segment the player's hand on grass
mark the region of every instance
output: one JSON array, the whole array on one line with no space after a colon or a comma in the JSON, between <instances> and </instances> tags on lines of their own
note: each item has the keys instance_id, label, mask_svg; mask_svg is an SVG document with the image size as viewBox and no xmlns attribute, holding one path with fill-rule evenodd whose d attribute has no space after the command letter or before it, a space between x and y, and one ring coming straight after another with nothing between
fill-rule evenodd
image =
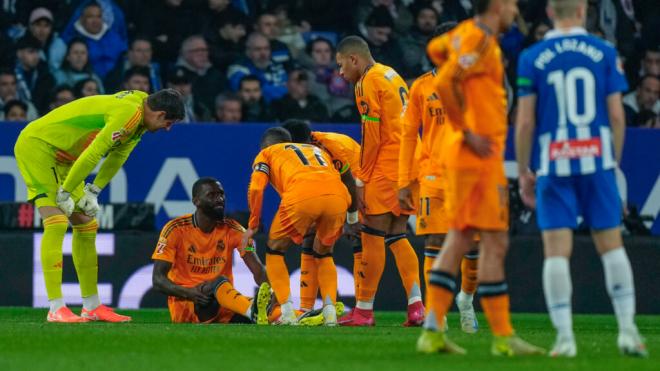
<instances>
[{"instance_id":1,"label":"player's hand on grass","mask_svg":"<svg viewBox=\"0 0 660 371\"><path fill-rule=\"evenodd\" d=\"M535 195L535 188L536 178L534 174L529 169L519 174L519 192L522 200L525 205L531 209L535 209L536 204Z\"/></svg>"},{"instance_id":2,"label":"player's hand on grass","mask_svg":"<svg viewBox=\"0 0 660 371\"><path fill-rule=\"evenodd\" d=\"M91 217L95 217L100 209L98 202L98 196L101 191L101 189L93 184L89 183L84 186L84 194L77 203L78 207L82 210L84 214Z\"/></svg>"},{"instance_id":3,"label":"player's hand on grass","mask_svg":"<svg viewBox=\"0 0 660 371\"><path fill-rule=\"evenodd\" d=\"M73 212L75 205L74 201L71 197L70 192L65 191L61 186L57 191L56 200L57 205L68 218Z\"/></svg>"},{"instance_id":4,"label":"player's hand on grass","mask_svg":"<svg viewBox=\"0 0 660 371\"><path fill-rule=\"evenodd\" d=\"M414 210L414 207L412 197L412 192L409 186L400 189L398 193L398 199L400 207L403 210Z\"/></svg>"},{"instance_id":5,"label":"player's hand on grass","mask_svg":"<svg viewBox=\"0 0 660 371\"><path fill-rule=\"evenodd\" d=\"M478 156L482 158L489 157L492 153L492 141L488 137L472 133L471 131L467 130L464 133L464 141L467 146Z\"/></svg>"}]
</instances>

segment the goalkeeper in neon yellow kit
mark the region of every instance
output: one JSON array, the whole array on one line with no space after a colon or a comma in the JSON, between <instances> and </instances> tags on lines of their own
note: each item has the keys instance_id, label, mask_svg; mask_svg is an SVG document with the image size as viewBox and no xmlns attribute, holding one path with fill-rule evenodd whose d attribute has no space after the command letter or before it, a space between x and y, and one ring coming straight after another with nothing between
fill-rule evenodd
<instances>
[{"instance_id":1,"label":"goalkeeper in neon yellow kit","mask_svg":"<svg viewBox=\"0 0 660 371\"><path fill-rule=\"evenodd\" d=\"M146 131L154 132L162 129L169 130L173 123L184 117L184 107L180 94L167 88L151 95L138 91L123 91L113 95L100 95L82 98L60 107L27 125L18 138L14 149L18 167L27 185L29 200L34 203L43 220L44 230L41 246L41 260L50 307L47 318L48 322L81 322L92 321L125 322L130 321L131 317L120 315L100 303L97 289L98 265L95 243L98 226L95 216L99 209L97 196L123 164ZM81 316L74 314L64 303L62 292L62 243L70 221L73 227L72 250L73 259L80 285L83 304ZM83 186L84 181L105 155L106 157L93 182Z\"/></svg>"}]
</instances>

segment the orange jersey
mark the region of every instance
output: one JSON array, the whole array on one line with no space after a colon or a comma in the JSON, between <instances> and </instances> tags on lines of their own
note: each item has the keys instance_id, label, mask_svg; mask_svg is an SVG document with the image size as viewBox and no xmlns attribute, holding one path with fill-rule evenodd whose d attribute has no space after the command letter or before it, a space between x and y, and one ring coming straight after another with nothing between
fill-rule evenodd
<instances>
[{"instance_id":1,"label":"orange jersey","mask_svg":"<svg viewBox=\"0 0 660 371\"><path fill-rule=\"evenodd\" d=\"M420 166L420 177L438 177L440 173L440 161L443 150L443 140L446 130L444 109L440 99L435 90L435 80L436 72L434 70L419 77L413 84L410 91L410 99L406 108L402 128L402 135L399 162L399 187L405 187L417 179L417 173L414 168ZM421 143L419 139L420 127L422 132Z\"/></svg>"},{"instance_id":2,"label":"orange jersey","mask_svg":"<svg viewBox=\"0 0 660 371\"><path fill-rule=\"evenodd\" d=\"M329 154L336 169L342 174L350 169L355 175L359 172L359 166L361 146L349 136L343 134L328 132L312 132L312 144L316 145L324 150Z\"/></svg>"},{"instance_id":3,"label":"orange jersey","mask_svg":"<svg viewBox=\"0 0 660 371\"><path fill-rule=\"evenodd\" d=\"M454 127L446 132L447 165L451 167L477 167L497 161L503 161L505 140L507 131L507 105L504 84L504 68L502 62L502 55L496 35L473 19L462 22L451 31L431 41L428 46L428 53L435 62L440 64L436 79L436 90L440 97L448 118L448 123ZM481 159L469 150L463 143L463 132L466 128L479 135L487 136L494 143L493 154L489 159Z\"/></svg>"},{"instance_id":4,"label":"orange jersey","mask_svg":"<svg viewBox=\"0 0 660 371\"><path fill-rule=\"evenodd\" d=\"M255 229L259 226L263 196L263 192L269 181L280 196L283 204L293 204L297 202L323 195L334 194L348 195L348 192L340 179L339 173L334 169L329 155L318 147L311 144L287 143L279 143L263 149L254 160L252 174L248 192L248 203L251 212L249 224L249 228Z\"/></svg>"},{"instance_id":5,"label":"orange jersey","mask_svg":"<svg viewBox=\"0 0 660 371\"><path fill-rule=\"evenodd\" d=\"M402 112L408 100L408 89L404 80L390 67L377 63L367 69L355 86L356 104L361 115L362 129L362 137L359 179L368 182L375 170L389 179L396 182L398 177L398 161L400 142Z\"/></svg>"},{"instance_id":6,"label":"orange jersey","mask_svg":"<svg viewBox=\"0 0 660 371\"><path fill-rule=\"evenodd\" d=\"M173 264L167 276L175 284L186 287L192 287L222 275L226 277L233 283L232 262L233 250L238 247L245 229L237 222L231 219L226 219L218 224L212 232L207 234L197 227L194 215L188 214L171 220L163 228L151 259L166 261ZM241 252L242 257L245 252Z\"/></svg>"}]
</instances>

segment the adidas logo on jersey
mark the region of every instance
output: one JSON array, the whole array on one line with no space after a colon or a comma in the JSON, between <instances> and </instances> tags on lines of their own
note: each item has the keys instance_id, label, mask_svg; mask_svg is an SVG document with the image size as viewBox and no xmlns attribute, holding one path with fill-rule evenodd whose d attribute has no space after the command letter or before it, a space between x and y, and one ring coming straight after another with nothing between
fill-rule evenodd
<instances>
[{"instance_id":1,"label":"adidas logo on jersey","mask_svg":"<svg viewBox=\"0 0 660 371\"><path fill-rule=\"evenodd\" d=\"M194 245L190 245L189 249L188 247L188 252L192 254L195 254L196 253L196 249Z\"/></svg>"}]
</instances>

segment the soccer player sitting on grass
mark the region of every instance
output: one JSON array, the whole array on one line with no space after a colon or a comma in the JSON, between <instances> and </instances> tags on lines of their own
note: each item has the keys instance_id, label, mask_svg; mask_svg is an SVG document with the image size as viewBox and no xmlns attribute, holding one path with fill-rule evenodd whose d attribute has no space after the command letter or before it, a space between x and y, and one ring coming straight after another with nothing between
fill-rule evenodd
<instances>
[{"instance_id":1,"label":"soccer player sitting on grass","mask_svg":"<svg viewBox=\"0 0 660 371\"><path fill-rule=\"evenodd\" d=\"M172 322L179 323L243 323L258 322L262 324L268 324L267 308L271 297L270 288L267 282L265 269L254 250L253 242L238 252L253 275L255 282L260 286L256 301L234 290L233 284L232 261L234 249L238 248L245 229L237 222L224 216L225 194L222 185L214 178L204 177L195 182L192 189L193 203L196 208L195 212L173 219L163 227L158 243L152 257L154 261L153 284L156 289L168 295L168 305Z\"/></svg>"},{"instance_id":2,"label":"soccer player sitting on grass","mask_svg":"<svg viewBox=\"0 0 660 371\"><path fill-rule=\"evenodd\" d=\"M124 322L131 321L130 317L117 314L110 308L100 303L97 287L98 275L98 261L95 243L98 225L94 218L99 209L97 196L123 164L146 131L155 132L161 129L169 130L173 123L183 118L184 112L182 98L177 92L167 89L150 95L137 91L123 91L113 95L99 95L79 99L55 109L46 115L28 124L19 136L14 149L18 167L25 181L29 200L34 203L43 220L44 230L41 246L41 261L50 308L47 318L49 322L80 322L93 321ZM65 305L62 292L62 244L70 221L73 226L72 249L73 259L80 284L83 307L81 316L76 315ZM84 182L105 155L106 157L93 182L82 186Z\"/></svg>"}]
</instances>

